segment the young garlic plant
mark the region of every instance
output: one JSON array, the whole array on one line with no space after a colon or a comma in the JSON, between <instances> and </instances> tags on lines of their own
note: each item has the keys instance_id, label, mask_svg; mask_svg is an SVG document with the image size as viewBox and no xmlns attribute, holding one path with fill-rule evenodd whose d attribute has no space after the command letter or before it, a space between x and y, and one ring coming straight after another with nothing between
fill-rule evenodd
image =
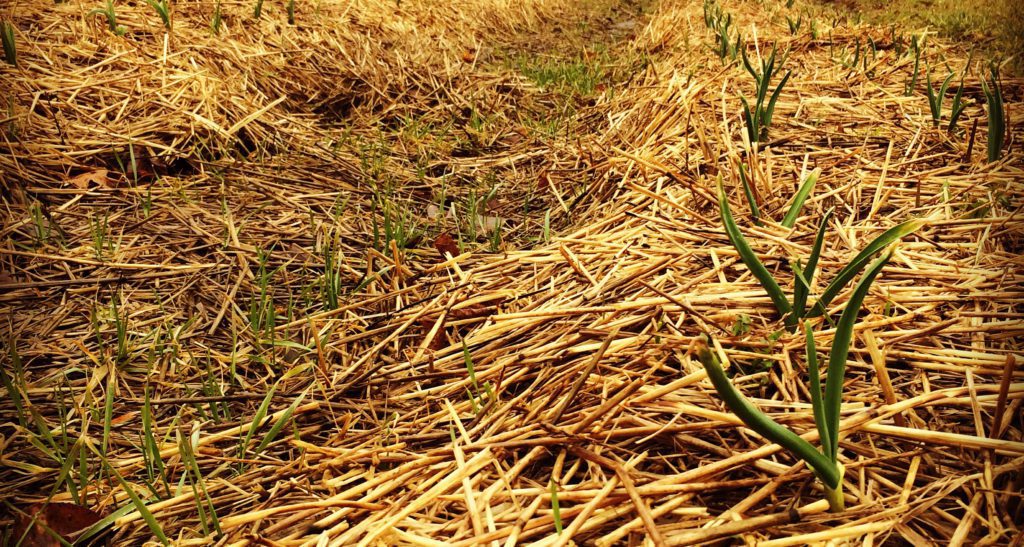
<instances>
[{"instance_id":1,"label":"young garlic plant","mask_svg":"<svg viewBox=\"0 0 1024 547\"><path fill-rule=\"evenodd\" d=\"M733 216L721 176L718 177L718 195L721 218L727 235L742 261L766 291L773 304L783 318L786 329L793 333L801 320L806 317L811 318L824 315L828 305L850 281L867 266L872 256L896 241L920 229L924 223L918 220L907 221L887 230L873 240L844 267L826 287L812 306L808 309L807 302L810 292L810 287L818 262L831 211L824 214L817 231L810 255L805 263L798 259L789 263L795 275L793 301L789 300L777 281L756 255L739 229ZM803 182L782 222L782 226L792 228L821 171L815 170ZM750 189L744 189L747 196L751 195Z\"/></svg>"},{"instance_id":2,"label":"young garlic plant","mask_svg":"<svg viewBox=\"0 0 1024 547\"><path fill-rule=\"evenodd\" d=\"M748 136L751 143L766 140L767 132L772 120L776 103L791 74L788 70L769 97L768 92L772 77L777 74L776 59L776 52L774 48L769 58L761 61L760 71L755 69L748 58L745 50L741 50L743 63L746 69L754 78L756 86L755 104L753 110L745 97L740 96L743 107L743 114L747 127ZM785 62L784 58L777 63L780 67Z\"/></svg>"},{"instance_id":3,"label":"young garlic plant","mask_svg":"<svg viewBox=\"0 0 1024 547\"><path fill-rule=\"evenodd\" d=\"M14 31L14 25L7 21L0 21L0 41L2 41L5 61L12 66L17 67L17 52Z\"/></svg>"},{"instance_id":4,"label":"young garlic plant","mask_svg":"<svg viewBox=\"0 0 1024 547\"><path fill-rule=\"evenodd\" d=\"M990 67L992 86L988 85L985 78L981 78L982 88L985 95L988 108L988 130L987 145L988 159L990 163L998 160L1004 144L1006 130L1005 121L1006 121L1002 91L997 67L994 62Z\"/></svg>"},{"instance_id":5,"label":"young garlic plant","mask_svg":"<svg viewBox=\"0 0 1024 547\"><path fill-rule=\"evenodd\" d=\"M842 485L844 467L838 458L839 446L839 423L844 375L857 316L868 290L892 255L891 250L870 265L856 287L839 320L828 361L827 380L822 391L815 341L809 322L804 322L806 341L806 358L809 375L812 410L821 445L820 451L794 432L770 418L749 401L730 381L705 335L696 342L697 355L716 391L731 411L748 427L766 439L781 446L806 462L822 483L831 512L841 512L845 509Z\"/></svg>"},{"instance_id":6,"label":"young garlic plant","mask_svg":"<svg viewBox=\"0 0 1024 547\"><path fill-rule=\"evenodd\" d=\"M934 127L939 127L941 118L942 103L951 82L954 76L954 72L950 72L936 91L932 84L931 71L929 70L927 74L927 83L926 90ZM953 99L950 120L947 129L950 133L955 130L958 120L967 105L962 101L963 89L963 78L961 78L960 84L956 93Z\"/></svg>"}]
</instances>

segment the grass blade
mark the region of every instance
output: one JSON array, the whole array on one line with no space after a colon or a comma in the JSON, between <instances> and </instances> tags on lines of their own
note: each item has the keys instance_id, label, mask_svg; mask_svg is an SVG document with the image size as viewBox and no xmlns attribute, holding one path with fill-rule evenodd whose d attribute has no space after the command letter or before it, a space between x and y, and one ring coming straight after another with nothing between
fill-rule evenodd
<instances>
[{"instance_id":1,"label":"grass blade","mask_svg":"<svg viewBox=\"0 0 1024 547\"><path fill-rule=\"evenodd\" d=\"M816 317L824 314L826 308L848 282L858 274L867 264L872 256L894 242L920 229L925 223L919 220L912 220L900 224L888 230L876 238L836 275L823 292L807 317Z\"/></svg>"},{"instance_id":2,"label":"grass blade","mask_svg":"<svg viewBox=\"0 0 1024 547\"><path fill-rule=\"evenodd\" d=\"M821 173L821 168L816 168L809 174L799 188L790 207L781 224L787 228L792 228L795 223L806 200L809 196Z\"/></svg>"},{"instance_id":3,"label":"grass blade","mask_svg":"<svg viewBox=\"0 0 1024 547\"><path fill-rule=\"evenodd\" d=\"M264 398L253 417L250 427L239 448L239 458L244 459L246 455L247 448L255 432L262 424L267 415L269 407L272 401L275 392L277 388L277 382L270 389Z\"/></svg>"},{"instance_id":4,"label":"grass blade","mask_svg":"<svg viewBox=\"0 0 1024 547\"><path fill-rule=\"evenodd\" d=\"M115 477L127 495L131 498L132 503L154 535L160 540L163 545L169 545L170 543L156 519L154 515L149 511L145 503L118 472L96 448L90 444L90 448L97 454L110 473Z\"/></svg>"},{"instance_id":5,"label":"grass blade","mask_svg":"<svg viewBox=\"0 0 1024 547\"><path fill-rule=\"evenodd\" d=\"M558 490L556 482L552 479L550 482L551 502L552 515L553 517L556 534L560 535L563 529L563 525L560 513L560 509L558 497Z\"/></svg>"},{"instance_id":6,"label":"grass blade","mask_svg":"<svg viewBox=\"0 0 1024 547\"><path fill-rule=\"evenodd\" d=\"M283 428L290 420L295 411L301 403L309 390L302 392L274 424L262 440L255 450L254 455L258 455L273 441Z\"/></svg>"},{"instance_id":7,"label":"grass blade","mask_svg":"<svg viewBox=\"0 0 1024 547\"><path fill-rule=\"evenodd\" d=\"M718 177L718 194L720 210L724 227L730 241L736 249L741 259L768 294L776 308L782 316L787 316L792 309L781 288L770 273L759 260L739 230L731 213L721 176Z\"/></svg>"},{"instance_id":8,"label":"grass blade","mask_svg":"<svg viewBox=\"0 0 1024 547\"><path fill-rule=\"evenodd\" d=\"M788 429L779 424L763 413L751 403L732 385L721 366L719 361L706 342L706 337L697 340L698 358L704 367L717 392L732 412L751 429L770 441L780 445L804 460L827 486L834 489L839 485L841 478L838 468L827 458L809 443Z\"/></svg>"},{"instance_id":9,"label":"grass blade","mask_svg":"<svg viewBox=\"0 0 1024 547\"><path fill-rule=\"evenodd\" d=\"M831 436L831 444L830 451L826 450L834 459L838 451L838 438L839 418L845 369L854 328L863 301L876 277L892 256L891 250L870 266L856 287L839 320L829 357L829 362L823 402L827 428Z\"/></svg>"}]
</instances>

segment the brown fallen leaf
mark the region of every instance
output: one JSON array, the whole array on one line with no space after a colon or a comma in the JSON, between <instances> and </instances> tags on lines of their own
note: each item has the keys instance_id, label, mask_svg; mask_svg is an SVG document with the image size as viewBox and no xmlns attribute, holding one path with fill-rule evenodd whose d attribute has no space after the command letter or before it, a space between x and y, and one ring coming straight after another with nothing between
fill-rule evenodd
<instances>
[{"instance_id":1,"label":"brown fallen leaf","mask_svg":"<svg viewBox=\"0 0 1024 547\"><path fill-rule=\"evenodd\" d=\"M554 186L552 182L549 174L546 168L539 173L538 177L537 186L538 190L548 190Z\"/></svg>"},{"instance_id":2,"label":"brown fallen leaf","mask_svg":"<svg viewBox=\"0 0 1024 547\"><path fill-rule=\"evenodd\" d=\"M23 538L20 544L23 547L58 547L62 544L53 534L59 535L64 541L73 542L78 535L101 520L102 516L91 510L72 503L51 502L32 504L24 510L24 514L19 514L16 520L13 538Z\"/></svg>"},{"instance_id":3,"label":"brown fallen leaf","mask_svg":"<svg viewBox=\"0 0 1024 547\"><path fill-rule=\"evenodd\" d=\"M132 420L136 416L140 413L137 411L130 411L112 419L110 423L111 426L117 426Z\"/></svg>"},{"instance_id":4,"label":"brown fallen leaf","mask_svg":"<svg viewBox=\"0 0 1024 547\"><path fill-rule=\"evenodd\" d=\"M493 306L487 306L480 304L475 304L459 309L450 310L448 317L454 320L468 319L473 318L484 317L494 313L495 309Z\"/></svg>"},{"instance_id":5,"label":"brown fallen leaf","mask_svg":"<svg viewBox=\"0 0 1024 547\"><path fill-rule=\"evenodd\" d=\"M108 188L114 187L108 176L109 171L106 169L98 169L93 171L81 174L71 178L67 182L80 189L87 189L91 183L101 187Z\"/></svg>"},{"instance_id":6,"label":"brown fallen leaf","mask_svg":"<svg viewBox=\"0 0 1024 547\"><path fill-rule=\"evenodd\" d=\"M434 240L434 246L442 256L442 258L446 258L445 255L447 253L454 257L460 254L458 246L454 239L447 233L442 233Z\"/></svg>"}]
</instances>

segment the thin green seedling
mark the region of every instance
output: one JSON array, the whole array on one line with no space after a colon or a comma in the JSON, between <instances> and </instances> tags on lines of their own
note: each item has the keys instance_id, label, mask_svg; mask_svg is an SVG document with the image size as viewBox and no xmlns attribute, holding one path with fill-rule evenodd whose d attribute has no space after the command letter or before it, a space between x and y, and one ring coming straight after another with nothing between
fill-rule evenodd
<instances>
[{"instance_id":1,"label":"thin green seedling","mask_svg":"<svg viewBox=\"0 0 1024 547\"><path fill-rule=\"evenodd\" d=\"M964 78L966 75L966 68L962 74L956 93L955 93L953 98L951 107L950 120L946 130L950 133L953 133L957 127L958 121L967 105L963 100L964 86Z\"/></svg>"},{"instance_id":2,"label":"thin green seedling","mask_svg":"<svg viewBox=\"0 0 1024 547\"><path fill-rule=\"evenodd\" d=\"M210 27L213 34L215 35L219 34L222 22L221 2L218 0L215 4L215 8L213 13L211 17Z\"/></svg>"},{"instance_id":3,"label":"thin green seedling","mask_svg":"<svg viewBox=\"0 0 1024 547\"><path fill-rule=\"evenodd\" d=\"M148 477L151 483L155 483L157 479L161 480L166 492L170 492L170 486L167 482L164 463L160 452L160 448L155 435L153 427L154 421L153 417L150 390L148 385L145 390L143 407L141 417L143 428L142 434L143 440L142 449ZM160 497L154 488L154 496Z\"/></svg>"},{"instance_id":4,"label":"thin green seedling","mask_svg":"<svg viewBox=\"0 0 1024 547\"><path fill-rule=\"evenodd\" d=\"M742 49L742 36L737 31L735 42L730 41L730 31L732 20L732 14L725 14L718 19L714 24L716 44L713 49L721 60L736 60L739 53Z\"/></svg>"},{"instance_id":5,"label":"thin green seedling","mask_svg":"<svg viewBox=\"0 0 1024 547\"><path fill-rule=\"evenodd\" d=\"M719 174L718 183L718 193L720 212L726 233L730 241L736 249L741 259L754 276L765 289L777 310L785 317L790 315L792 310L791 306L778 283L757 257L739 230L732 215L722 180Z\"/></svg>"},{"instance_id":6,"label":"thin green seedling","mask_svg":"<svg viewBox=\"0 0 1024 547\"><path fill-rule=\"evenodd\" d=\"M238 456L239 460L243 460L247 457L248 447L256 431L263 423L267 416L271 402L278 386L276 381L270 388L259 406L253 416L248 430L239 445L238 452ZM239 472L243 471L245 465L244 461L239 461Z\"/></svg>"},{"instance_id":7,"label":"thin green seedling","mask_svg":"<svg viewBox=\"0 0 1024 547\"><path fill-rule=\"evenodd\" d=\"M152 190L152 186L150 185L146 187L146 191L142 199L142 209L144 218L148 220L151 216L153 203Z\"/></svg>"},{"instance_id":8,"label":"thin green seedling","mask_svg":"<svg viewBox=\"0 0 1024 547\"><path fill-rule=\"evenodd\" d=\"M130 499L135 508L146 523L150 530L163 545L170 545L170 543L152 512L148 509L147 505L109 462L105 456L97 451L95 447L90 444L90 448L100 459L102 463L109 473L116 479Z\"/></svg>"},{"instance_id":9,"label":"thin green seedling","mask_svg":"<svg viewBox=\"0 0 1024 547\"><path fill-rule=\"evenodd\" d=\"M474 364L470 350L463 339L462 345L464 361L473 391L468 393L474 413L478 413L482 405L479 401L481 400L480 388L476 377Z\"/></svg>"},{"instance_id":10,"label":"thin green seedling","mask_svg":"<svg viewBox=\"0 0 1024 547\"><path fill-rule=\"evenodd\" d=\"M7 367L0 367L0 383L7 392L7 397L13 404L18 422L22 429L28 429L27 413L23 404L24 372L20 355L17 350L16 345L16 340L12 337L8 342L8 353L10 360L11 370L14 376L13 380L7 373Z\"/></svg>"},{"instance_id":11,"label":"thin green seedling","mask_svg":"<svg viewBox=\"0 0 1024 547\"><path fill-rule=\"evenodd\" d=\"M17 51L13 24L7 21L0 21L0 41L3 47L5 60L11 66L17 67Z\"/></svg>"},{"instance_id":12,"label":"thin green seedling","mask_svg":"<svg viewBox=\"0 0 1024 547\"><path fill-rule=\"evenodd\" d=\"M276 309L272 292L269 284L276 271L268 269L268 264L273 250L257 249L257 262L258 268L256 279L258 293L250 300L249 315L249 324L253 333L261 343L268 340L272 343L276 325Z\"/></svg>"},{"instance_id":13,"label":"thin green seedling","mask_svg":"<svg viewBox=\"0 0 1024 547\"><path fill-rule=\"evenodd\" d=\"M286 9L287 13L287 19L289 25L295 25L295 15L294 11L295 6L294 4L294 0L288 0Z\"/></svg>"},{"instance_id":14,"label":"thin green seedling","mask_svg":"<svg viewBox=\"0 0 1024 547\"><path fill-rule=\"evenodd\" d=\"M490 252L498 252L501 250L502 242L502 236L501 229L503 225L503 221L501 218L497 218L490 237Z\"/></svg>"},{"instance_id":15,"label":"thin green seedling","mask_svg":"<svg viewBox=\"0 0 1024 547\"><path fill-rule=\"evenodd\" d=\"M990 163L998 160L1004 145L1006 129L1006 120L1002 90L1000 83L997 64L990 64L991 88L985 78L981 80L982 88L986 98L988 115L987 156Z\"/></svg>"},{"instance_id":16,"label":"thin green seedling","mask_svg":"<svg viewBox=\"0 0 1024 547\"><path fill-rule=\"evenodd\" d=\"M253 17L257 19L261 17L262 9L263 4L264 0L256 0L254 8Z\"/></svg>"},{"instance_id":17,"label":"thin green seedling","mask_svg":"<svg viewBox=\"0 0 1024 547\"><path fill-rule=\"evenodd\" d=\"M112 0L106 0L105 8L100 8L94 9L88 13L88 16L99 15L103 15L107 22L109 30L118 36L123 36L125 32L125 28L119 25L115 8Z\"/></svg>"},{"instance_id":18,"label":"thin green seedling","mask_svg":"<svg viewBox=\"0 0 1024 547\"><path fill-rule=\"evenodd\" d=\"M887 230L874 239L843 268L836 275L819 296L816 303L808 313L807 317L816 317L824 314L826 308L839 293L869 262L872 256L893 243L915 232L925 225L925 221L917 220L906 221Z\"/></svg>"},{"instance_id":19,"label":"thin green seedling","mask_svg":"<svg viewBox=\"0 0 1024 547\"><path fill-rule=\"evenodd\" d=\"M797 318L804 316L806 312L806 304L810 293L811 281L816 270L824 240L825 233L834 210L830 208L823 216L813 243L811 252L805 265L798 259L790 264L794 274L795 280L793 305Z\"/></svg>"},{"instance_id":20,"label":"thin green seedling","mask_svg":"<svg viewBox=\"0 0 1024 547\"><path fill-rule=\"evenodd\" d=\"M252 418L249 429L240 443L238 452L240 460L244 460L248 453L248 447L257 431L264 423L268 416L270 405L279 386L283 382L307 370L309 366L301 365L289 370L271 386ZM269 445L278 434L291 416L306 392L303 392L282 416L261 441L255 452L256 455ZM240 462L240 472L244 467L244 462Z\"/></svg>"},{"instance_id":21,"label":"thin green seedling","mask_svg":"<svg viewBox=\"0 0 1024 547\"><path fill-rule=\"evenodd\" d=\"M921 55L924 45L925 39L925 35L918 36L914 35L911 40L911 49L914 55L914 63L912 76L905 85L904 95L910 97L916 89L920 70L920 65Z\"/></svg>"},{"instance_id":22,"label":"thin green seedling","mask_svg":"<svg viewBox=\"0 0 1024 547\"><path fill-rule=\"evenodd\" d=\"M320 284L321 301L324 309L329 310L338 309L342 292L343 281L342 270L344 253L340 250L339 234L334 230L327 230L324 235L321 252L324 262L324 272L321 277ZM342 259L338 258L340 254Z\"/></svg>"},{"instance_id":23,"label":"thin green seedling","mask_svg":"<svg viewBox=\"0 0 1024 547\"><path fill-rule=\"evenodd\" d=\"M30 206L29 210L33 223L35 244L36 248L44 247L49 241L52 230L52 226L49 221L43 213L39 202L33 202Z\"/></svg>"},{"instance_id":24,"label":"thin green seedling","mask_svg":"<svg viewBox=\"0 0 1024 547\"><path fill-rule=\"evenodd\" d=\"M706 26L710 29L715 29L718 22L721 18L723 13L721 7L713 1L705 0L703 4L704 21Z\"/></svg>"},{"instance_id":25,"label":"thin green seedling","mask_svg":"<svg viewBox=\"0 0 1024 547\"><path fill-rule=\"evenodd\" d=\"M825 496L832 512L843 512L845 504L842 486L844 468L838 458L839 424L845 368L856 322L864 299L877 276L891 257L891 250L871 265L858 283L839 321L829 357L827 382L822 390L814 337L809 322L804 322L812 408L815 423L822 448L820 451L795 433L766 415L747 399L732 383L723 369L719 358L711 348L707 336L703 334L696 344L697 355L716 391L731 411L748 427L769 441L776 443L807 463L824 486Z\"/></svg>"},{"instance_id":26,"label":"thin green seedling","mask_svg":"<svg viewBox=\"0 0 1024 547\"><path fill-rule=\"evenodd\" d=\"M791 75L791 71L787 71L769 97L768 93L772 77L777 74L779 68L785 61L785 56L776 64L776 51L774 47L768 59L761 59L760 70L755 69L748 58L744 49L742 53L743 65L755 80L756 88L755 104L752 110L746 98L741 96L744 119L747 125L748 137L751 143L766 139L769 127L772 121L776 103L783 88Z\"/></svg>"},{"instance_id":27,"label":"thin green seedling","mask_svg":"<svg viewBox=\"0 0 1024 547\"><path fill-rule=\"evenodd\" d=\"M160 18L166 30L171 30L171 25L170 8L168 0L146 0L147 4L154 9Z\"/></svg>"},{"instance_id":28,"label":"thin green seedling","mask_svg":"<svg viewBox=\"0 0 1024 547\"><path fill-rule=\"evenodd\" d=\"M551 240L551 211L549 207L545 212L543 221L542 232L543 240L545 244L549 244Z\"/></svg>"},{"instance_id":29,"label":"thin green seedling","mask_svg":"<svg viewBox=\"0 0 1024 547\"><path fill-rule=\"evenodd\" d=\"M90 545L89 539L99 534L112 525L118 520L136 510L133 504L126 504L112 512L79 534L76 539L76 545Z\"/></svg>"},{"instance_id":30,"label":"thin green seedling","mask_svg":"<svg viewBox=\"0 0 1024 547\"><path fill-rule=\"evenodd\" d=\"M558 486L553 477L550 481L549 486L551 497L551 507L554 524L557 535L561 535L563 530L563 524L561 516L558 495Z\"/></svg>"},{"instance_id":31,"label":"thin green seedling","mask_svg":"<svg viewBox=\"0 0 1024 547\"><path fill-rule=\"evenodd\" d=\"M128 337L128 318L127 311L123 317L121 314L120 296L116 293L112 296L111 303L111 312L115 326L116 346L115 363L119 365L125 364L128 359L130 351Z\"/></svg>"},{"instance_id":32,"label":"thin green seedling","mask_svg":"<svg viewBox=\"0 0 1024 547\"><path fill-rule=\"evenodd\" d=\"M932 83L931 70L929 69L926 76L926 90L932 119L934 127L939 127L941 117L942 103L943 99L954 76L954 73L950 72L936 91Z\"/></svg>"},{"instance_id":33,"label":"thin green seedling","mask_svg":"<svg viewBox=\"0 0 1024 547\"><path fill-rule=\"evenodd\" d=\"M103 260L105 252L113 250L112 243L109 236L109 213L105 213L102 219L89 216L91 241L92 239L94 253L97 260Z\"/></svg>"},{"instance_id":34,"label":"thin green seedling","mask_svg":"<svg viewBox=\"0 0 1024 547\"><path fill-rule=\"evenodd\" d=\"M182 460L185 465L185 474L191 473L192 477L190 481L195 504L204 536L211 536L211 530L207 523L207 512L209 512L209 518L213 530L219 536L222 532L221 527L214 503L209 493L201 470L196 459L195 450L198 445L198 429L191 436L182 436L180 431L176 432L178 439L179 452Z\"/></svg>"},{"instance_id":35,"label":"thin green seedling","mask_svg":"<svg viewBox=\"0 0 1024 547\"><path fill-rule=\"evenodd\" d=\"M789 30L791 34L795 36L799 31L802 25L803 21L803 14L801 14L794 20L788 15L786 15L786 19Z\"/></svg>"},{"instance_id":36,"label":"thin green seedling","mask_svg":"<svg viewBox=\"0 0 1024 547\"><path fill-rule=\"evenodd\" d=\"M253 454L259 455L275 440L282 430L284 426L292 421L292 417L297 409L308 393L309 388L301 393L285 410L280 417L271 427L261 440Z\"/></svg>"},{"instance_id":37,"label":"thin green seedling","mask_svg":"<svg viewBox=\"0 0 1024 547\"><path fill-rule=\"evenodd\" d=\"M114 393L115 389L114 374L108 374L108 379L104 395L103 423L102 421L103 430L101 442L101 455L105 460L109 454L111 429L112 427Z\"/></svg>"}]
</instances>

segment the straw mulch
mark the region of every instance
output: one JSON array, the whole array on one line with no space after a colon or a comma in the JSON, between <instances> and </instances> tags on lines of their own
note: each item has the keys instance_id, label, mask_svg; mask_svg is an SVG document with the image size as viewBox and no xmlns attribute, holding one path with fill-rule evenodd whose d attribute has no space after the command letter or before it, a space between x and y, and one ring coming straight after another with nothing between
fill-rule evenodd
<instances>
[{"instance_id":1,"label":"straw mulch","mask_svg":"<svg viewBox=\"0 0 1024 547\"><path fill-rule=\"evenodd\" d=\"M130 501L125 484L142 498L163 534L179 544L284 545L567 545L685 545L716 541L785 545L821 543L1006 544L1021 536L1024 453L1021 280L1022 79L1004 74L1009 139L1000 162L985 161L987 126L977 58L963 84L968 105L956 133L932 127L923 81L903 95L914 61L896 47L908 34L849 22L834 8L808 4L729 2L751 56L784 49L793 75L782 93L766 143L746 143L738 96L754 93L750 75L713 55L699 3L667 1L644 7L606 2L400 1L296 3L296 26L286 25L283 5L269 2L257 23L249 3L222 3L222 33L209 32L212 3L176 1L171 34L144 3L117 5L124 36L115 36L88 3L22 2L0 10L17 28L20 67L1 66L7 107L0 157L4 209L0 311L5 319L3 368L15 388L0 403L0 494L10 511L44 500L75 501L106 515L123 508L108 540L117 546L155 541L154 531ZM871 237L908 218L926 219L927 227L903 241L866 300L847 370L841 440L847 512L830 514L808 468L742 426L718 398L690 350L696 335L711 334L743 392L776 419L816 442L801 337L785 333L767 297L724 236L712 196L718 175L725 181L747 238L784 284L793 283L787 259L807 255L821 214L835 207L815 285L818 291ZM509 50L531 59L591 58L603 46L611 80L588 99L540 87L501 59ZM502 241L468 241L457 251L436 238L465 230L461 204L497 185L500 191L471 222L502 227ZM803 172L821 168L820 181L793 231L777 224ZM969 62L965 46L928 39L925 60L960 71ZM739 164L748 164L767 222L754 227L739 188ZM875 61L853 70L833 60L870 37L879 45ZM401 245L379 239L385 219L413 220L422 233ZM525 129L524 111L541 118L568 112L563 130L543 135ZM789 33L784 15L814 13L823 34ZM148 397L160 462L145 447L143 421ZM814 327L819 350L829 351L834 330L824 321ZM324 303L325 279L334 274L340 288L336 307ZM270 329L254 328L267 300L277 316Z\"/></svg>"}]
</instances>

